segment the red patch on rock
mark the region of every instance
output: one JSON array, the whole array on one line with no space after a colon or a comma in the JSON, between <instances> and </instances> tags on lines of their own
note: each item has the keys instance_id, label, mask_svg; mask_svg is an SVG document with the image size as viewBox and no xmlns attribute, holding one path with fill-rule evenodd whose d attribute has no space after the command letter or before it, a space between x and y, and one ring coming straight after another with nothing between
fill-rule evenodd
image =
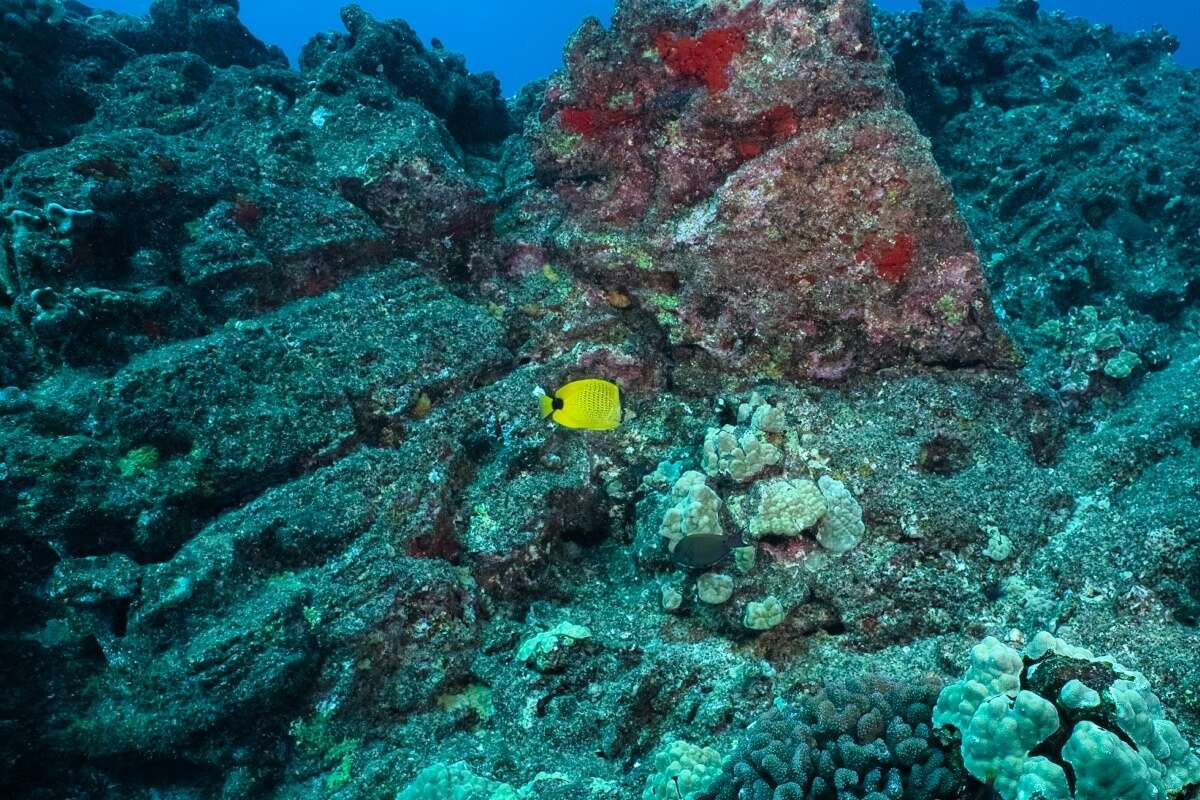
<instances>
[{"instance_id":1,"label":"red patch on rock","mask_svg":"<svg viewBox=\"0 0 1200 800\"><path fill-rule=\"evenodd\" d=\"M897 283L905 277L912 262L915 251L915 241L911 235L902 232L890 241L870 236L857 251L855 258L860 262L871 261L880 277L892 283Z\"/></svg>"},{"instance_id":2,"label":"red patch on rock","mask_svg":"<svg viewBox=\"0 0 1200 800\"><path fill-rule=\"evenodd\" d=\"M454 563L458 563L461 553L461 545L455 534L452 516L443 509L431 509L426 503L422 510L433 520L430 529L410 539L407 544L407 554L413 558L440 559Z\"/></svg>"},{"instance_id":3,"label":"red patch on rock","mask_svg":"<svg viewBox=\"0 0 1200 800\"><path fill-rule=\"evenodd\" d=\"M336 284L336 276L328 274L313 273L306 276L299 287L299 294L304 297L314 297L324 293Z\"/></svg>"},{"instance_id":4,"label":"red patch on rock","mask_svg":"<svg viewBox=\"0 0 1200 800\"><path fill-rule=\"evenodd\" d=\"M531 220L548 213L561 215L579 231L566 238L529 231L528 240L571 262L586 302L607 313L604 290L616 289L633 301L665 290L680 299L667 313L678 322L679 339L712 355L714 368L745 377L780 368L788 377L830 380L907 363L975 363L1007 368L1012 348L997 326L970 238L924 139L907 113L886 58L877 57L866 1L679 4L670 0L626 2L608 30L592 20L574 36L546 93L545 124L525 131L541 191L520 202ZM956 325L929 313L931 301L948 294L977 313ZM654 270L640 270L606 241L613 235L627 239L654 261ZM564 148L560 139L569 126L596 135L576 148ZM630 123L608 130L607 109L635 114ZM687 206L686 225L677 222Z\"/></svg>"},{"instance_id":5,"label":"red patch on rock","mask_svg":"<svg viewBox=\"0 0 1200 800\"><path fill-rule=\"evenodd\" d=\"M774 107L763 114L762 118L767 128L768 133L773 140L782 141L796 134L799 124L791 107L781 105Z\"/></svg>"},{"instance_id":6,"label":"red patch on rock","mask_svg":"<svg viewBox=\"0 0 1200 800\"><path fill-rule=\"evenodd\" d=\"M787 106L780 105L763 112L741 139L734 143L739 156L747 160L760 154L766 149L787 140L796 134L799 128L799 124L792 109Z\"/></svg>"},{"instance_id":7,"label":"red patch on rock","mask_svg":"<svg viewBox=\"0 0 1200 800\"><path fill-rule=\"evenodd\" d=\"M128 178L128 173L125 167L110 158L104 157L96 157L76 164L71 170L75 173L94 180L109 179L124 180Z\"/></svg>"},{"instance_id":8,"label":"red patch on rock","mask_svg":"<svg viewBox=\"0 0 1200 800\"><path fill-rule=\"evenodd\" d=\"M738 153L742 158L749 159L761 154L763 147L761 143L751 140L744 140L736 143L736 148Z\"/></svg>"},{"instance_id":9,"label":"red patch on rock","mask_svg":"<svg viewBox=\"0 0 1200 800\"><path fill-rule=\"evenodd\" d=\"M261 207L247 198L239 195L234 201L234 205L227 213L228 218L244 230L251 233L256 229L263 215Z\"/></svg>"},{"instance_id":10,"label":"red patch on rock","mask_svg":"<svg viewBox=\"0 0 1200 800\"><path fill-rule=\"evenodd\" d=\"M563 128L569 132L582 135L586 138L593 138L615 127L629 123L635 118L631 112L621 110L599 109L591 109L576 107L567 107L561 111L561 120Z\"/></svg>"},{"instance_id":11,"label":"red patch on rock","mask_svg":"<svg viewBox=\"0 0 1200 800\"><path fill-rule=\"evenodd\" d=\"M711 92L720 92L728 87L729 81L726 70L733 57L743 50L745 43L745 35L734 26L706 30L699 37L680 36L667 32L659 33L655 40L655 45L661 59L677 75L701 80Z\"/></svg>"}]
</instances>

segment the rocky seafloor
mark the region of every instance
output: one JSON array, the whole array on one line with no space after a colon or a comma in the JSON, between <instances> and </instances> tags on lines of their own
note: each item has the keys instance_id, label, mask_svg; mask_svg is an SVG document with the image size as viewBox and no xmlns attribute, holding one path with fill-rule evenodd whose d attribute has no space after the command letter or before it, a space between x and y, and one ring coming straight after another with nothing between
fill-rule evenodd
<instances>
[{"instance_id":1,"label":"rocky seafloor","mask_svg":"<svg viewBox=\"0 0 1200 800\"><path fill-rule=\"evenodd\" d=\"M240 25L236 1L157 0L142 19L49 0L0 0L0 793L29 798L324 798L749 800L951 798L1156 800L1200 793L1200 582L1200 73L1172 62L1176 41L1162 29L1131 37L1013 0L985 12L933 1L914 14L877 14L862 0L766 0L738 3L621 0L610 28L587 20L566 45L563 70L505 100L496 80L397 22L343 9L344 32L313 37L294 68ZM571 431L539 418L533 393L584 376L619 382L627 417L616 431ZM740 545L708 571L679 568L671 550L689 536L718 534Z\"/></svg>"}]
</instances>

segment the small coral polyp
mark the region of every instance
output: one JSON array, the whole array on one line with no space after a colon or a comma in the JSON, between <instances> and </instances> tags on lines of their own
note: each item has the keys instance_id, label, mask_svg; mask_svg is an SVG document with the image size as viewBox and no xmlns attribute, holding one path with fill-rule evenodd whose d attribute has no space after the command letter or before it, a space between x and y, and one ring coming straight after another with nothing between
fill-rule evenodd
<instances>
[{"instance_id":1,"label":"small coral polyp","mask_svg":"<svg viewBox=\"0 0 1200 800\"><path fill-rule=\"evenodd\" d=\"M739 482L746 481L779 462L781 455L777 447L765 439L759 431L751 430L739 434L735 427L728 425L709 429L704 442L704 470L711 475L727 477Z\"/></svg>"},{"instance_id":2,"label":"small coral polyp","mask_svg":"<svg viewBox=\"0 0 1200 800\"><path fill-rule=\"evenodd\" d=\"M696 471L687 471L677 480L671 491L671 498L675 501L665 514L660 530L660 535L667 540L669 548L673 550L680 540L688 536L707 535L719 535L723 532L719 515L721 501L718 495L707 485L703 474Z\"/></svg>"},{"instance_id":3,"label":"small coral polyp","mask_svg":"<svg viewBox=\"0 0 1200 800\"><path fill-rule=\"evenodd\" d=\"M795 536L815 525L826 514L826 504L824 496L816 484L807 478L785 479L760 482L761 496L759 512L750 520L749 529L751 534L757 537L767 535Z\"/></svg>"}]
</instances>

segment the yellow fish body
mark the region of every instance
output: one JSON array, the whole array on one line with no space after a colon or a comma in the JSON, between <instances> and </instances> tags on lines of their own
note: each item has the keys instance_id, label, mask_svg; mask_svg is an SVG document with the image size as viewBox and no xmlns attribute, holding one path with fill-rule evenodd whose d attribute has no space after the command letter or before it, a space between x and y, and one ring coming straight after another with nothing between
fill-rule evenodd
<instances>
[{"instance_id":1,"label":"yellow fish body","mask_svg":"<svg viewBox=\"0 0 1200 800\"><path fill-rule=\"evenodd\" d=\"M574 381L566 384L554 392L552 397L544 394L540 398L542 418L548 417L562 426L575 429L610 430L618 427L622 418L620 390L616 384L605 380L592 378Z\"/></svg>"}]
</instances>

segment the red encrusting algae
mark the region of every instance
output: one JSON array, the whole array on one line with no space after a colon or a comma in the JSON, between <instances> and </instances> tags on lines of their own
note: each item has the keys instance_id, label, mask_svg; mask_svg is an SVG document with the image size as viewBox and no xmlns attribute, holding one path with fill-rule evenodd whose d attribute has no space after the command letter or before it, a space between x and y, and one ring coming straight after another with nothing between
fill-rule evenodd
<instances>
[{"instance_id":1,"label":"red encrusting algae","mask_svg":"<svg viewBox=\"0 0 1200 800\"><path fill-rule=\"evenodd\" d=\"M563 128L569 132L581 135L588 138L593 138L615 127L631 122L636 116L631 112L622 110L604 109L592 109L577 107L567 107L561 111L561 120Z\"/></svg>"},{"instance_id":2,"label":"red encrusting algae","mask_svg":"<svg viewBox=\"0 0 1200 800\"><path fill-rule=\"evenodd\" d=\"M905 277L912 262L915 252L915 241L912 236L906 233L900 233L891 241L872 237L865 241L856 254L856 260L861 262L870 260L875 267L878 275L891 283L897 283Z\"/></svg>"},{"instance_id":3,"label":"red encrusting algae","mask_svg":"<svg viewBox=\"0 0 1200 800\"><path fill-rule=\"evenodd\" d=\"M800 127L791 108L781 104L763 112L744 136L734 143L739 156L745 159L756 157L769 147L776 145L794 136Z\"/></svg>"},{"instance_id":4,"label":"red encrusting algae","mask_svg":"<svg viewBox=\"0 0 1200 800\"><path fill-rule=\"evenodd\" d=\"M680 36L667 32L659 33L655 39L655 45L660 57L667 66L679 76L698 79L704 82L710 92L721 92L729 86L729 79L725 70L735 55L741 52L745 45L745 35L736 27L724 27L707 30L697 37Z\"/></svg>"},{"instance_id":5,"label":"red encrusting algae","mask_svg":"<svg viewBox=\"0 0 1200 800\"><path fill-rule=\"evenodd\" d=\"M263 211L260 206L247 198L240 195L235 198L234 205L228 210L227 215L230 220L247 232L253 233L263 216Z\"/></svg>"}]
</instances>

